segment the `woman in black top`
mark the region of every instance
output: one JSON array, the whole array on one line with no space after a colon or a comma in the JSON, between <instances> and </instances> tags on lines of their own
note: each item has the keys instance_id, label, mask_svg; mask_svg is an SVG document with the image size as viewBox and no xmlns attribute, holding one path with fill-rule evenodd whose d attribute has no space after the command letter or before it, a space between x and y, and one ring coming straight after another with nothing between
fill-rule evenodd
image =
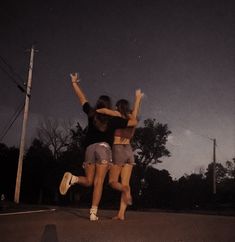
<instances>
[{"instance_id":1,"label":"woman in black top","mask_svg":"<svg viewBox=\"0 0 235 242\"><path fill-rule=\"evenodd\" d=\"M111 99L107 96L100 96L98 100L95 108L92 108L80 87L79 83L78 74L70 74L73 88L75 92L79 99L84 111L88 118L88 129L85 140L85 145L86 149L85 156L84 167L86 176L75 176L68 172L65 173L61 182L60 187L60 193L64 195L70 187L75 184L79 184L85 186L90 186L94 184L94 187L92 201L92 206L90 210L90 220L94 221L98 220L97 213L98 207L101 197L103 188L103 184L106 173L107 173L108 167L111 162L111 149L113 142L114 135L114 131L119 128L124 128L128 126L135 126L137 122L135 119L126 120L120 117L112 117L102 114L97 113L95 109L104 108L111 108Z\"/></svg>"}]
</instances>

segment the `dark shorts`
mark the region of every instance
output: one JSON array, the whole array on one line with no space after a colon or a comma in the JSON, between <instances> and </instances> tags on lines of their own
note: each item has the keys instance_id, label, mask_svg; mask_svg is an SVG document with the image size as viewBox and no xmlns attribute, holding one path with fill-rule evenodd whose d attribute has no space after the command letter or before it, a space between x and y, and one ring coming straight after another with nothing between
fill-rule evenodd
<instances>
[{"instance_id":1,"label":"dark shorts","mask_svg":"<svg viewBox=\"0 0 235 242\"><path fill-rule=\"evenodd\" d=\"M130 164L133 165L135 164L134 156L132 148L130 144L124 144L126 145L119 144L115 144L114 146L113 144L112 150L113 164L120 165Z\"/></svg>"},{"instance_id":2,"label":"dark shorts","mask_svg":"<svg viewBox=\"0 0 235 242\"><path fill-rule=\"evenodd\" d=\"M108 164L112 162L112 154L111 149L108 143L103 142L101 143L95 143L91 145L89 145L86 149L85 156L85 160L83 165L90 164Z\"/></svg>"}]
</instances>

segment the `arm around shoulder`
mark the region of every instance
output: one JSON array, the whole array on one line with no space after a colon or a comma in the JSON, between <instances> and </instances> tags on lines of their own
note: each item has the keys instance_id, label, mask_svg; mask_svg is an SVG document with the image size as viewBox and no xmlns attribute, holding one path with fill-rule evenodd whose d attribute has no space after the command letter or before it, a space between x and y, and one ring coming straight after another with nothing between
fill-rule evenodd
<instances>
[{"instance_id":1,"label":"arm around shoulder","mask_svg":"<svg viewBox=\"0 0 235 242\"><path fill-rule=\"evenodd\" d=\"M105 108L100 108L102 109L97 109L96 112L104 114L111 116L117 117L121 117L121 116L120 112L113 110Z\"/></svg>"}]
</instances>

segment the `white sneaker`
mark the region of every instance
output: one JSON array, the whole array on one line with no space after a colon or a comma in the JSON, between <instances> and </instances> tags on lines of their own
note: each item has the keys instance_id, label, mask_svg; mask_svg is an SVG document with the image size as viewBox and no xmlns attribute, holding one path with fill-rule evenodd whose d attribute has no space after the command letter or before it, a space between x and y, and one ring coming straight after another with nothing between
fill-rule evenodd
<instances>
[{"instance_id":1,"label":"white sneaker","mask_svg":"<svg viewBox=\"0 0 235 242\"><path fill-rule=\"evenodd\" d=\"M72 177L73 175L69 172L65 172L60 184L59 190L62 195L65 195L70 187L74 184L71 183Z\"/></svg>"},{"instance_id":2,"label":"white sneaker","mask_svg":"<svg viewBox=\"0 0 235 242\"><path fill-rule=\"evenodd\" d=\"M91 208L90 211L90 221L97 221L98 219L97 214L96 216L97 212L97 208Z\"/></svg>"},{"instance_id":3,"label":"white sneaker","mask_svg":"<svg viewBox=\"0 0 235 242\"><path fill-rule=\"evenodd\" d=\"M98 219L97 215L93 213L90 213L90 221L97 221Z\"/></svg>"}]
</instances>

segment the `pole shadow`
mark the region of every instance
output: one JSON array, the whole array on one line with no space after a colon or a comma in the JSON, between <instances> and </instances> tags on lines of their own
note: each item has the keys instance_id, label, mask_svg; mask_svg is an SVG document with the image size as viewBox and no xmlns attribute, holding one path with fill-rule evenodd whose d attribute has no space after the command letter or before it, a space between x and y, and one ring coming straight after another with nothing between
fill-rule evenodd
<instances>
[{"instance_id":1,"label":"pole shadow","mask_svg":"<svg viewBox=\"0 0 235 242\"><path fill-rule=\"evenodd\" d=\"M47 224L44 229L42 237L41 242L59 242L57 234L56 225L52 224Z\"/></svg>"}]
</instances>

